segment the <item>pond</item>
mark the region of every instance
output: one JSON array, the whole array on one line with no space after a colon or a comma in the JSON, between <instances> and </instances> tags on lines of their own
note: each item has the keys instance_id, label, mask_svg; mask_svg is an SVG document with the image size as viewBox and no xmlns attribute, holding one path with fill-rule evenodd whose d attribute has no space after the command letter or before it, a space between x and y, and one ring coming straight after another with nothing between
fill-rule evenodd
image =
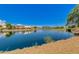
<instances>
[{"instance_id":1,"label":"pond","mask_svg":"<svg viewBox=\"0 0 79 59\"><path fill-rule=\"evenodd\" d=\"M73 36L75 36L71 33L59 31L55 31L45 30L37 30L39 31L31 32L8 32L4 33L6 32L0 33L0 51L9 51L17 49L21 49L27 47L31 47L37 45L41 45L46 43L45 40L46 37L50 38L55 41L62 40L64 40Z\"/></svg>"}]
</instances>

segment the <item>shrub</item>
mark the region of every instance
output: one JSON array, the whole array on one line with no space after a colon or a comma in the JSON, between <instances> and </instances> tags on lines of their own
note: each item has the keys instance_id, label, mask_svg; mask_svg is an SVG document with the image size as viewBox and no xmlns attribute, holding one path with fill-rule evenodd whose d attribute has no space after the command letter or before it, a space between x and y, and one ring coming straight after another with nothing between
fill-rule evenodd
<instances>
[{"instance_id":1,"label":"shrub","mask_svg":"<svg viewBox=\"0 0 79 59\"><path fill-rule=\"evenodd\" d=\"M49 36L48 36L44 38L44 42L47 43L54 42L56 40L54 40Z\"/></svg>"}]
</instances>

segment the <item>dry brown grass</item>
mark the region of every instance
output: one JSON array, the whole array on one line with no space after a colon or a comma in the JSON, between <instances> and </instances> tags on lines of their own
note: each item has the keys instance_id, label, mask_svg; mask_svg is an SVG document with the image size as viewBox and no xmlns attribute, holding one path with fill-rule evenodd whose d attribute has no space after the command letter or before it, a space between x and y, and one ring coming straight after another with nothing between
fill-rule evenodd
<instances>
[{"instance_id":1,"label":"dry brown grass","mask_svg":"<svg viewBox=\"0 0 79 59\"><path fill-rule=\"evenodd\" d=\"M7 51L2 53L7 54L75 54L79 53L79 37L77 36L75 37L73 37L69 39L65 40L61 40L56 42L52 42L41 46L36 46L28 48L19 49L12 51Z\"/></svg>"}]
</instances>

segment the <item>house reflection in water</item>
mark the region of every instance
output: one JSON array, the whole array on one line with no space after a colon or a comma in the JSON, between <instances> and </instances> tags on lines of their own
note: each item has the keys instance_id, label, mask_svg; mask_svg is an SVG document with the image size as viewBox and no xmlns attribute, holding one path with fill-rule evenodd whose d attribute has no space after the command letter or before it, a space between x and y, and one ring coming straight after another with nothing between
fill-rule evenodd
<instances>
[{"instance_id":1,"label":"house reflection in water","mask_svg":"<svg viewBox=\"0 0 79 59\"><path fill-rule=\"evenodd\" d=\"M24 32L14 32L10 31L12 32L0 32L0 38L3 37L9 37L16 34L26 34L24 35L32 33L34 31Z\"/></svg>"},{"instance_id":2,"label":"house reflection in water","mask_svg":"<svg viewBox=\"0 0 79 59\"><path fill-rule=\"evenodd\" d=\"M0 37L9 37L15 33L13 32L0 32Z\"/></svg>"}]
</instances>

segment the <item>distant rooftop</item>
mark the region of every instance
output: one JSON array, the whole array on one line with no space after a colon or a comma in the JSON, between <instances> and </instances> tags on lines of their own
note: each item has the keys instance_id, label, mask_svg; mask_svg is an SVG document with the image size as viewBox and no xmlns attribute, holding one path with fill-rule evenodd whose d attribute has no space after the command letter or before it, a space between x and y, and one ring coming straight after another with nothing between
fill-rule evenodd
<instances>
[{"instance_id":1,"label":"distant rooftop","mask_svg":"<svg viewBox=\"0 0 79 59\"><path fill-rule=\"evenodd\" d=\"M5 20L1 20L0 18L0 25L5 25L6 21Z\"/></svg>"}]
</instances>

